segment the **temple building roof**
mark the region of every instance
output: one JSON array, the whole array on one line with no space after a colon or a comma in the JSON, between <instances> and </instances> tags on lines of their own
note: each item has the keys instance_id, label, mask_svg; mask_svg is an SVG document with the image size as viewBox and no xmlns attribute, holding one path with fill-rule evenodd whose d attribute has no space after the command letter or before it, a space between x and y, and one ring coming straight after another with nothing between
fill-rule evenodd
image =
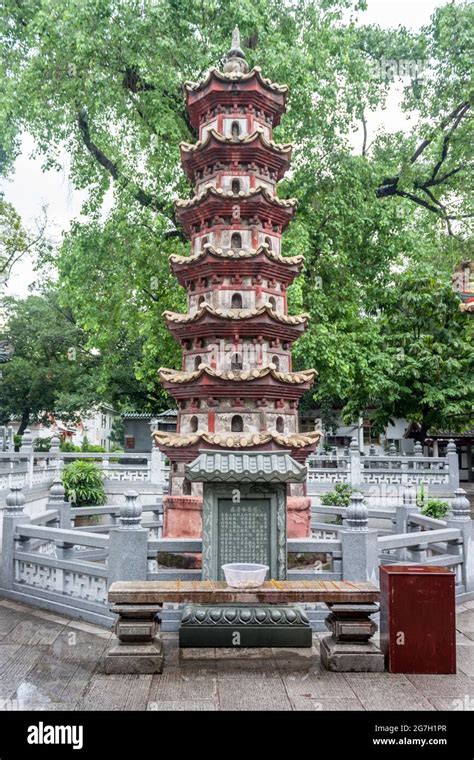
<instances>
[{"instance_id":1,"label":"temple building roof","mask_svg":"<svg viewBox=\"0 0 474 760\"><path fill-rule=\"evenodd\" d=\"M212 377L235 382L249 382L260 379L268 375L283 383L290 384L301 384L311 382L317 373L314 369L305 370L300 372L278 372L274 364L257 369L241 370L237 371L233 370L225 370L215 369L203 363L198 369L192 372L187 372L166 368L161 368L158 370L160 378L163 382L168 382L182 384L193 382L204 374Z\"/></svg>"}]
</instances>

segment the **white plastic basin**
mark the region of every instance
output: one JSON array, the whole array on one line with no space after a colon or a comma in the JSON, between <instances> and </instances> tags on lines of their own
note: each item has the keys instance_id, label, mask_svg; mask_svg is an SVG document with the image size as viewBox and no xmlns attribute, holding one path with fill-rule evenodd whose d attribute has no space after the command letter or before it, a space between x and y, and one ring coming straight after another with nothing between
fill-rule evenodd
<instances>
[{"instance_id":1,"label":"white plastic basin","mask_svg":"<svg viewBox=\"0 0 474 760\"><path fill-rule=\"evenodd\" d=\"M231 563L222 565L227 585L234 588L256 588L262 585L265 579L269 567L265 565L250 563Z\"/></svg>"}]
</instances>

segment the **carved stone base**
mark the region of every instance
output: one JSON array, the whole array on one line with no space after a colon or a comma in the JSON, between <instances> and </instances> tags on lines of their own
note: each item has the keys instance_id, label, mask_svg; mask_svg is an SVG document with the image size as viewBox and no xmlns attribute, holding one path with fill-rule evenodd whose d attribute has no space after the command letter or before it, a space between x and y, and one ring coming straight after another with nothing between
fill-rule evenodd
<instances>
[{"instance_id":1,"label":"carved stone base","mask_svg":"<svg viewBox=\"0 0 474 760\"><path fill-rule=\"evenodd\" d=\"M270 605L249 606L245 605L211 606L190 604L184 608L179 633L179 647L312 647L312 631L308 620L303 610L297 606Z\"/></svg>"},{"instance_id":2,"label":"carved stone base","mask_svg":"<svg viewBox=\"0 0 474 760\"><path fill-rule=\"evenodd\" d=\"M332 635L325 638L321 641L320 647L321 661L328 670L339 672L384 672L384 655L377 646L369 640L377 629L376 624L370 619L370 615L378 612L378 604L328 604L330 612L325 622Z\"/></svg>"},{"instance_id":3,"label":"carved stone base","mask_svg":"<svg viewBox=\"0 0 474 760\"><path fill-rule=\"evenodd\" d=\"M328 636L323 639L320 644L320 652L321 660L326 669L335 672L384 672L384 659L383 655L376 645L371 642L360 644L352 642L337 642L333 636Z\"/></svg>"},{"instance_id":4,"label":"carved stone base","mask_svg":"<svg viewBox=\"0 0 474 760\"><path fill-rule=\"evenodd\" d=\"M107 674L118 674L133 673L144 674L161 673L163 668L163 661L162 640L156 635L158 629L156 619L157 614L161 609L160 605L124 604L115 604L110 609L119 616L115 626L115 633L117 638L105 656L104 669Z\"/></svg>"},{"instance_id":5,"label":"carved stone base","mask_svg":"<svg viewBox=\"0 0 474 760\"><path fill-rule=\"evenodd\" d=\"M106 674L150 674L161 673L163 669L163 651L161 639L157 638L154 641L146 644L124 644L120 643L113 647L106 653L104 664Z\"/></svg>"}]
</instances>

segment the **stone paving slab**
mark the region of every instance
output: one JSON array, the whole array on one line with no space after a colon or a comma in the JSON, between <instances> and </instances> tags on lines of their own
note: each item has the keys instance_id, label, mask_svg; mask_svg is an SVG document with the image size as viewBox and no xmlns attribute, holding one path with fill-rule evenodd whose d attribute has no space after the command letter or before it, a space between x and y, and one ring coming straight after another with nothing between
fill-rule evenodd
<instances>
[{"instance_id":1,"label":"stone paving slab","mask_svg":"<svg viewBox=\"0 0 474 760\"><path fill-rule=\"evenodd\" d=\"M331 673L322 668L319 656L319 641L326 633L315 634L313 648L235 649L179 649L177 634L163 635L165 669L162 675L104 675L103 659L112 635L112 631L6 600L0 600L0 709L57 710L124 710L181 711L252 710L263 711L286 710L318 711L325 710L474 710L474 603L465 603L458 613L458 673L454 675L404 675L384 673Z\"/></svg>"}]
</instances>

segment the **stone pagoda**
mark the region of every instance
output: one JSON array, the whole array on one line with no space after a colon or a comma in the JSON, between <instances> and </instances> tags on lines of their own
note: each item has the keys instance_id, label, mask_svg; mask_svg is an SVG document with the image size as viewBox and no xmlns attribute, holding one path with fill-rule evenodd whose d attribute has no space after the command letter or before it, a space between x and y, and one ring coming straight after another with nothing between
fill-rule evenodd
<instances>
[{"instance_id":1,"label":"stone pagoda","mask_svg":"<svg viewBox=\"0 0 474 760\"><path fill-rule=\"evenodd\" d=\"M305 493L306 469L303 463L318 443L319 432L298 433L298 404L302 394L311 387L316 370L292 372L292 345L305 330L308 315L288 315L287 289L303 267L303 256L283 256L281 250L282 234L295 214L296 201L277 198L277 183L289 168L292 146L273 143L272 132L285 110L287 87L271 83L256 66L250 72L236 29L222 72L213 68L201 83L184 83L187 111L199 141L180 145L184 171L196 189L193 198L176 201L177 218L191 241L191 256L170 256L172 271L189 296L187 313L164 312L169 330L183 348L182 369L159 369L161 383L176 400L178 408L177 433L155 431L154 442L170 460L170 489L164 500L164 535L170 537L206 537L206 518L203 514L203 482L226 483L250 497L273 483L283 492L285 534L292 538L310 535L310 502ZM273 577L284 576L281 564Z\"/></svg>"}]
</instances>

